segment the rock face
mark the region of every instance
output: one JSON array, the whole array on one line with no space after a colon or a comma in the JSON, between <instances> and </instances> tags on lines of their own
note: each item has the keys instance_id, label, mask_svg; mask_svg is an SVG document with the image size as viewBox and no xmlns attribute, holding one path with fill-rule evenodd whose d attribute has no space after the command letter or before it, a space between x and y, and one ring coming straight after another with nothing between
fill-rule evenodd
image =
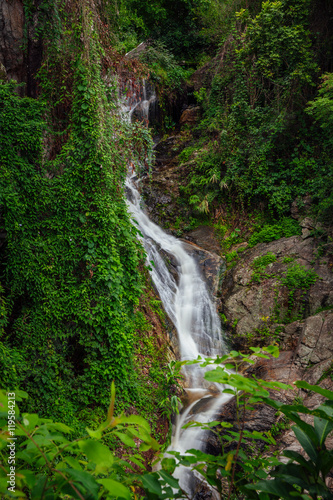
<instances>
[{"instance_id":1,"label":"rock face","mask_svg":"<svg viewBox=\"0 0 333 500\"><path fill-rule=\"evenodd\" d=\"M262 244L243 252L236 266L227 272L221 288L221 309L227 320L231 342L242 348L257 343L261 345L279 341L281 353L278 359L260 360L252 367L246 373L264 380L271 380L291 384L296 380L303 380L332 390L333 382L331 378L333 363L333 278L332 272L333 258L333 248L331 244L320 247L318 252L318 244L311 236L304 239L304 234L299 237L284 238L270 243ZM290 266L299 265L308 270L312 268L318 276L317 281L303 291L296 289L293 295L293 309L288 311L288 305L290 290L281 284L281 280ZM251 431L270 431L277 421L276 411L265 405L260 405L245 414L245 429ZM273 398L288 404L292 403L296 396L303 398L303 403L310 408L317 408L325 398L317 394L312 395L297 389L272 393ZM287 429L279 434L275 451L282 453L283 449L290 449L300 453L304 453L292 430ZM234 424L237 431L235 399L232 399L220 409L216 419ZM261 258L269 252L277 258L264 269L263 274L257 281L253 280L253 263L257 258ZM210 433L207 438L207 452L214 454L220 453L220 443L215 434ZM326 442L329 448L333 448L333 437ZM304 420L311 423L311 416L304 416ZM304 228L311 223L305 220ZM297 319L292 321L294 315Z\"/></svg>"},{"instance_id":2,"label":"rock face","mask_svg":"<svg viewBox=\"0 0 333 500\"><path fill-rule=\"evenodd\" d=\"M40 67L43 53L43 47L42 40L39 33L39 18L46 13L41 13L39 7L42 0L34 0L29 7L32 10L30 22L26 22L24 12L23 0L0 0L0 66L5 69L8 80L15 80L19 83L26 83L26 88L20 88L20 93L33 97L37 97L37 87L36 74Z\"/></svg>"},{"instance_id":3,"label":"rock face","mask_svg":"<svg viewBox=\"0 0 333 500\"><path fill-rule=\"evenodd\" d=\"M297 321L286 326L284 330L285 339L285 343L291 342L294 343L297 337L297 345L294 355L294 364L302 370L302 375L310 384L317 384L326 371L332 366L333 358L333 310L329 311L324 311L314 316L308 317L305 321L301 322Z\"/></svg>"},{"instance_id":4,"label":"rock face","mask_svg":"<svg viewBox=\"0 0 333 500\"><path fill-rule=\"evenodd\" d=\"M0 61L6 70L9 79L14 79L20 82L24 80L25 74L24 59L21 45L23 41L24 27L24 17L23 2L19 0L14 0L9 2L5 0L0 0Z\"/></svg>"},{"instance_id":5,"label":"rock face","mask_svg":"<svg viewBox=\"0 0 333 500\"><path fill-rule=\"evenodd\" d=\"M191 231L186 233L185 240L193 242L202 248L210 252L213 252L220 256L221 248L220 244L216 238L214 230L211 226L204 226L202 225Z\"/></svg>"},{"instance_id":6,"label":"rock face","mask_svg":"<svg viewBox=\"0 0 333 500\"><path fill-rule=\"evenodd\" d=\"M184 148L186 144L186 136L170 136L165 140L161 141L155 148L156 159L152 177L144 179L142 183L142 194L144 199L151 219L166 229L173 224L177 217L189 218L189 208L179 204L180 193L179 188L186 180L189 168L189 164L181 164L174 159Z\"/></svg>"},{"instance_id":7,"label":"rock face","mask_svg":"<svg viewBox=\"0 0 333 500\"><path fill-rule=\"evenodd\" d=\"M213 296L216 296L218 290L220 279L224 269L224 265L222 260L219 256L212 252L210 252L192 243L184 242L185 248L189 254L193 257L201 271L204 278L209 289Z\"/></svg>"},{"instance_id":8,"label":"rock face","mask_svg":"<svg viewBox=\"0 0 333 500\"><path fill-rule=\"evenodd\" d=\"M333 307L333 279L332 268L333 262L332 245L328 245L322 251L322 256L318 257L318 247L313 237L304 240L296 236L258 245L256 247L243 252L241 259L234 268L227 273L221 289L221 309L229 325L233 325L233 339L237 340L234 334L242 344L246 337L262 339L265 334L270 342L272 338L277 338L279 330L283 331L281 324L288 323L294 318L302 319L315 314L319 309ZM282 285L281 281L288 269L298 263L307 270L313 269L318 276L317 281L308 288L296 288L292 298L289 289ZM253 263L255 259L268 253L276 255L276 261L267 266L258 283L253 280ZM297 347L289 342L288 349Z\"/></svg>"}]
</instances>

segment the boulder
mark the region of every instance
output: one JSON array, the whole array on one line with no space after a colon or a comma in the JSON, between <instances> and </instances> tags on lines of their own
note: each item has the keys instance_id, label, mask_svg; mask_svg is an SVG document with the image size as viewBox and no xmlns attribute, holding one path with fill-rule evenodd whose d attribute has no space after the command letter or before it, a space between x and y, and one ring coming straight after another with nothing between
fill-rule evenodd
<instances>
[{"instance_id":1,"label":"boulder","mask_svg":"<svg viewBox=\"0 0 333 500\"><path fill-rule=\"evenodd\" d=\"M310 237L304 240L299 235L267 243L262 243L251 249L244 251L235 267L227 272L221 288L221 311L225 316L229 325L233 325L232 339L244 343L249 335L252 339L258 336L262 339L263 335L267 335L267 341L271 342L278 334L276 323L284 324L289 322L293 317L301 320L309 316L313 316L318 310L333 306L333 276L332 272L333 258L332 248L329 244L321 251L323 255L319 256L318 247L314 238ZM280 280L289 267L297 263L308 269L313 269L318 275L318 280L307 289L296 289L293 299L293 309L288 311L290 304L290 291L286 286L282 286ZM269 252L276 256L277 261L269 264L265 270L266 276L262 276L259 283L251 280L254 269L252 265L255 259ZM296 340L291 335L284 348L292 348L292 343Z\"/></svg>"},{"instance_id":2,"label":"boulder","mask_svg":"<svg viewBox=\"0 0 333 500\"><path fill-rule=\"evenodd\" d=\"M14 0L9 2L5 0L0 0L0 62L6 70L9 79L14 79L19 82L24 81L25 72L23 52L21 46L23 41L24 29L24 15L23 2L19 0Z\"/></svg>"},{"instance_id":3,"label":"boulder","mask_svg":"<svg viewBox=\"0 0 333 500\"><path fill-rule=\"evenodd\" d=\"M201 114L201 110L200 106L197 106L193 107L189 107L184 110L181 115L179 122L180 126L182 127L186 125L191 126L195 125L199 119Z\"/></svg>"}]
</instances>

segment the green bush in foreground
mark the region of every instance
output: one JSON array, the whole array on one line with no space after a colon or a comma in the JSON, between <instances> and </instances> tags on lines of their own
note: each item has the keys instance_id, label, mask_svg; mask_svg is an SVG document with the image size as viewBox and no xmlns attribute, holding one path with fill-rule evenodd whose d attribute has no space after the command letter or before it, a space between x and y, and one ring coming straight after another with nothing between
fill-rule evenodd
<instances>
[{"instance_id":1,"label":"green bush in foreground","mask_svg":"<svg viewBox=\"0 0 333 500\"><path fill-rule=\"evenodd\" d=\"M191 422L186 426L199 426L217 433L221 443L222 453L215 456L193 449L182 455L177 452L168 452L168 457L161 458L161 469L157 472L149 473L144 471L142 452L151 449L156 451L159 445L151 436L149 424L139 416L114 416L115 390L112 384L111 401L106 420L97 430L87 429L87 435L74 440L70 440L71 429L63 424L40 418L35 414L20 414L18 408L4 391L0 393L0 417L1 421L0 446L1 467L0 472L0 493L8 498L24 498L52 500L63 498L92 500L97 499L121 499L144 498L150 500L174 498L189 498L172 475L177 466L182 465L200 473L212 488L218 491L225 498L272 500L281 499L291 500L295 498L325 500L333 496L324 482L333 465L333 451L327 449L325 443L333 428L333 392L299 381L295 383L296 387L315 392L327 398L319 408L310 410L301 404L285 405L271 398L268 391L293 388L281 383L245 377L238 372L243 363L255 363L254 357L268 358L279 354L276 345L264 348L252 348L254 356L248 356L236 351L216 359L199 359L186 364L200 363L204 367L210 364L213 369L206 372L205 377L208 381L226 385L224 392L234 396L237 407L237 418L235 424L216 422L206 424ZM250 432L245 429L245 412L262 403L270 405L296 424L292 428L306 455L288 450L283 455L290 460L286 465L274 457L263 458L249 443L258 440L271 444L276 444L270 432ZM10 433L14 410L16 417L16 491L8 490L8 475L10 471L8 444L12 443ZM111 435L121 441L123 448L132 448L132 454L122 453L122 458L117 458L103 442L104 438ZM302 414L314 415L314 424L310 425L301 418ZM19 401L28 395L18 391L15 398ZM185 362L177 362L176 371ZM144 490L145 497L137 493Z\"/></svg>"}]
</instances>

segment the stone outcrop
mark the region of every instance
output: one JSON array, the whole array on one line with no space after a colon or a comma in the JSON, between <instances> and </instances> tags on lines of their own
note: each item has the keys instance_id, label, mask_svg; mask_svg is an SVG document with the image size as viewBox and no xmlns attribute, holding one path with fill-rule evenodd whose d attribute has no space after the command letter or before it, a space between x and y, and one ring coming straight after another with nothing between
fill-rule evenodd
<instances>
[{"instance_id":1,"label":"stone outcrop","mask_svg":"<svg viewBox=\"0 0 333 500\"><path fill-rule=\"evenodd\" d=\"M10 1L2 0L0 2L0 63L2 64L6 71L8 78L16 80L20 82L25 80L26 69L25 69L23 52L21 46L23 41L24 29L24 15L23 2L20 0L14 0Z\"/></svg>"},{"instance_id":2,"label":"stone outcrop","mask_svg":"<svg viewBox=\"0 0 333 500\"><path fill-rule=\"evenodd\" d=\"M142 179L142 194L145 201L150 218L155 222L161 225L166 229L175 222L177 217L189 218L190 212L189 207L184 206L179 203L180 195L179 188L186 183L188 172L190 167L188 163L181 164L176 160L176 156L187 146L186 135L171 136L157 144L155 148L155 155L156 159L155 164L151 178Z\"/></svg>"},{"instance_id":3,"label":"stone outcrop","mask_svg":"<svg viewBox=\"0 0 333 500\"><path fill-rule=\"evenodd\" d=\"M37 97L37 84L36 75L41 65L43 53L43 45L41 37L39 33L39 21L41 16L45 16L45 12L41 13L39 7L42 0L34 0L29 8L31 9L31 19L27 23L25 18L23 0L0 0L0 64L2 74L4 68L7 80L15 80L19 83L26 83L26 88L20 86L20 94L32 97Z\"/></svg>"},{"instance_id":4,"label":"stone outcrop","mask_svg":"<svg viewBox=\"0 0 333 500\"><path fill-rule=\"evenodd\" d=\"M225 316L229 325L233 325L232 340L236 334L241 343L247 335L255 339L257 335L262 339L263 334L276 336L278 331L284 329L280 326L294 317L304 318L315 314L319 309L333 307L333 276L332 272L333 258L333 245L328 245L318 254L318 244L312 237L303 240L302 237L295 236L267 243L263 243L243 252L239 261L234 268L228 271L221 289L221 310ZM288 311L289 299L289 289L281 284L280 280L290 265L299 264L308 269L313 269L318 275L318 280L307 289L296 289L294 294L292 311ZM251 281L254 270L252 266L255 259L269 252L276 256L276 262L269 264L265 270L266 276L261 277L261 283ZM289 341L288 348L296 348Z\"/></svg>"}]
</instances>

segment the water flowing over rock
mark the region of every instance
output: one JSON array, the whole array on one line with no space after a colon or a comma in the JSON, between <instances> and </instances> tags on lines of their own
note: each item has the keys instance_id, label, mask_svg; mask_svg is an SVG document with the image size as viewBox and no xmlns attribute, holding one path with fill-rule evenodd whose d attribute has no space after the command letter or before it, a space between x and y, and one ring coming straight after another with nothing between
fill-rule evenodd
<instances>
[{"instance_id":1,"label":"water flowing over rock","mask_svg":"<svg viewBox=\"0 0 333 500\"><path fill-rule=\"evenodd\" d=\"M126 187L129 209L140 232L142 242L147 254L147 260L151 267L151 276L163 304L164 308L177 331L178 337L180 359L185 360L194 360L198 357L222 355L225 349L215 302L209 289L217 289L216 275L221 262L219 257L190 243L184 242L164 232L161 228L151 221L143 208L135 174L129 174L126 181ZM219 407L231 396L221 393L222 388L215 384L209 384L204 379L205 370L197 364L185 367L184 372L190 402L180 414L175 425L170 449L184 453L190 448L205 449L205 432L198 428L182 429L183 425L191 419L203 422L212 421ZM192 472L180 466L176 472L184 489L193 495L197 487ZM209 401L202 412L193 414L193 408L202 399ZM202 275L197 262L206 269L205 279ZM128 110L128 114L137 107L136 103L132 103Z\"/></svg>"}]
</instances>

